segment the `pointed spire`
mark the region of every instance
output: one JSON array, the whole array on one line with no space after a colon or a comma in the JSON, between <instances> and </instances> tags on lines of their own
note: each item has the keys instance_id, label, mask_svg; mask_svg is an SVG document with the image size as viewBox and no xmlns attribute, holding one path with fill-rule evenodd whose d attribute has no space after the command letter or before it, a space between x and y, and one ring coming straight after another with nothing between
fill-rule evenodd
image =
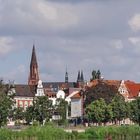
<instances>
[{"instance_id":1,"label":"pointed spire","mask_svg":"<svg viewBox=\"0 0 140 140\"><path fill-rule=\"evenodd\" d=\"M36 55L35 46L33 43L32 55L31 58L30 68L31 67L34 65L36 65L38 67Z\"/></svg>"},{"instance_id":2,"label":"pointed spire","mask_svg":"<svg viewBox=\"0 0 140 140\"><path fill-rule=\"evenodd\" d=\"M39 80L39 76L38 67L36 55L35 49L35 45L33 45L32 53L30 65L30 73L28 81L29 86L30 85L37 85L37 84Z\"/></svg>"},{"instance_id":3,"label":"pointed spire","mask_svg":"<svg viewBox=\"0 0 140 140\"><path fill-rule=\"evenodd\" d=\"M81 79L80 77L81 81L81 82L85 82L84 81L83 71L81 71Z\"/></svg>"},{"instance_id":4,"label":"pointed spire","mask_svg":"<svg viewBox=\"0 0 140 140\"><path fill-rule=\"evenodd\" d=\"M65 79L65 83L68 83L68 77L67 66L66 68Z\"/></svg>"},{"instance_id":5,"label":"pointed spire","mask_svg":"<svg viewBox=\"0 0 140 140\"><path fill-rule=\"evenodd\" d=\"M81 81L80 70L78 72L77 82L80 82Z\"/></svg>"}]
</instances>

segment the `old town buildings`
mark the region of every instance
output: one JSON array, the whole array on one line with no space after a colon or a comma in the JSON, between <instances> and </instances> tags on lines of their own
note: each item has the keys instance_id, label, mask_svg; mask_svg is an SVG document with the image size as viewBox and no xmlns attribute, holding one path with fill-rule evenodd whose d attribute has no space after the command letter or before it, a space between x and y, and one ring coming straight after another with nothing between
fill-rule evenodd
<instances>
[{"instance_id":1,"label":"old town buildings","mask_svg":"<svg viewBox=\"0 0 140 140\"><path fill-rule=\"evenodd\" d=\"M49 99L52 100L53 105L55 105L57 97L58 98L62 98L66 100L66 101L70 103L71 101L71 117L82 117L83 113L83 104L84 100L83 97L83 93L87 88L91 88L97 85L99 81L100 80L93 80L90 82L86 82L85 84L83 71L78 71L77 81L73 82L69 82L69 79L67 70L66 70L64 82L57 82L41 81L39 74L39 68L35 49L35 45L33 45L32 53L31 57L30 68L29 76L27 84L15 84L11 90L11 92L15 93L15 98L14 96L15 102L15 107L21 107L25 109L33 104L33 99L37 96L48 96ZM117 80L107 80L101 79L103 82L109 85L114 85L118 89L118 93L125 97L125 101L130 101L135 99L136 97L140 96L140 83L136 83L131 81Z\"/></svg>"},{"instance_id":2,"label":"old town buildings","mask_svg":"<svg viewBox=\"0 0 140 140\"><path fill-rule=\"evenodd\" d=\"M79 71L78 73L77 80L76 82L69 82L68 73L66 69L65 77L65 81L63 82L42 82L39 75L39 70L36 53L35 48L35 47L33 44L32 54L31 56L30 69L28 81L28 84L16 84L14 85L14 89L12 90L15 94L15 98L14 96L15 102L15 107L20 107L24 108L25 111L27 107L32 105L33 103L33 99L38 96L48 96L49 99L52 100L52 104L55 105L56 103L56 99L58 98L62 98L66 100L69 104L71 101L71 103L73 110L71 113L74 114L73 112L75 109L75 107L78 107L78 111L79 109L81 110L74 115L75 116L80 117L83 113L83 108L82 106L83 102L82 97L80 93L82 88L84 88L85 83L84 82L84 78L83 71Z\"/></svg>"}]
</instances>

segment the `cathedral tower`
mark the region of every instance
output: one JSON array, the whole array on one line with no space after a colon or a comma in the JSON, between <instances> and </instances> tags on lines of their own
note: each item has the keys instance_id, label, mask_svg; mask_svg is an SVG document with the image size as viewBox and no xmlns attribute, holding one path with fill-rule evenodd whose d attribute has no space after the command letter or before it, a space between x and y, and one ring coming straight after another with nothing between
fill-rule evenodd
<instances>
[{"instance_id":1,"label":"cathedral tower","mask_svg":"<svg viewBox=\"0 0 140 140\"><path fill-rule=\"evenodd\" d=\"M35 48L34 44L33 46L32 53L30 65L30 72L28 81L28 85L37 85L39 80L39 76L38 67L36 55Z\"/></svg>"}]
</instances>

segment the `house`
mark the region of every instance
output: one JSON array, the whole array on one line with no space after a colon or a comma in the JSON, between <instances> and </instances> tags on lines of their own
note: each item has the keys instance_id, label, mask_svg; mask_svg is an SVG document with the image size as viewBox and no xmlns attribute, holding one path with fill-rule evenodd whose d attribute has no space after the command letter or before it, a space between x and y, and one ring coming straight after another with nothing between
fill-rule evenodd
<instances>
[{"instance_id":1,"label":"house","mask_svg":"<svg viewBox=\"0 0 140 140\"><path fill-rule=\"evenodd\" d=\"M127 81L122 80L120 86L118 90L121 95L125 98L125 101L131 102L129 101L135 100L136 97L140 97L140 83L136 83L132 81L127 80Z\"/></svg>"}]
</instances>

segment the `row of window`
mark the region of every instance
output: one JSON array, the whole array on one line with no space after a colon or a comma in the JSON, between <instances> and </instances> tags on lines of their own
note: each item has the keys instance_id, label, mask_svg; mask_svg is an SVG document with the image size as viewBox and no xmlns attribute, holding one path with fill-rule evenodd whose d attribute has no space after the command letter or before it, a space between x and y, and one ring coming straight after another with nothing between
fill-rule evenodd
<instances>
[{"instance_id":1,"label":"row of window","mask_svg":"<svg viewBox=\"0 0 140 140\"><path fill-rule=\"evenodd\" d=\"M18 101L19 108L20 107L25 107L25 108L32 105L32 101Z\"/></svg>"}]
</instances>

